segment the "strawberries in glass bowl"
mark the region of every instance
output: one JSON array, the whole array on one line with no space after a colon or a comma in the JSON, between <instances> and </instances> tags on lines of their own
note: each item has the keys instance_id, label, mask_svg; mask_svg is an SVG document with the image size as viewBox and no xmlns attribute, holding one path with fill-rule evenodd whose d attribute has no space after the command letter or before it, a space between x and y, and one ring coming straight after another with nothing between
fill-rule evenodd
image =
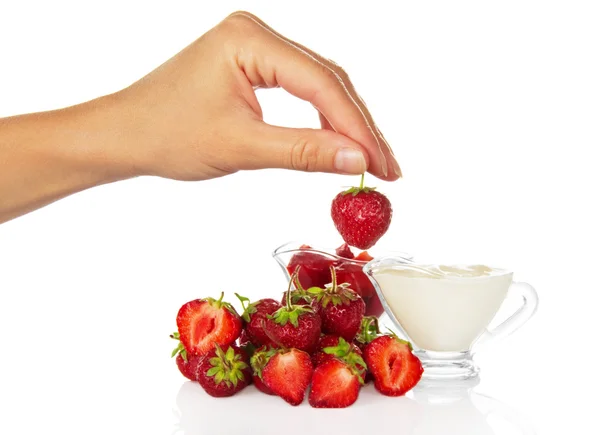
<instances>
[{"instance_id":1,"label":"strawberries in glass bowl","mask_svg":"<svg viewBox=\"0 0 600 435\"><path fill-rule=\"evenodd\" d=\"M333 249L325 249L315 245L296 242L289 242L275 249L272 254L284 272L288 280L298 266L298 278L301 285L305 290L311 287L323 287L332 282L330 266L335 268L338 283L348 283L350 288L358 293L364 299L366 306L365 316L381 316L384 310L373 285L363 270L363 266L374 258L368 251L355 251L345 243ZM407 255L403 255L408 260L412 259Z\"/></svg>"}]
</instances>

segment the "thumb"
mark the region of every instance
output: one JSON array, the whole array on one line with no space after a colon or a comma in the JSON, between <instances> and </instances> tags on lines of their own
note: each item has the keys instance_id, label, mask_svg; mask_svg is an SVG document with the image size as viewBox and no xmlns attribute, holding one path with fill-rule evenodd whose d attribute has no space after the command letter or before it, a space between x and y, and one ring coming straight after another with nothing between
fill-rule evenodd
<instances>
[{"instance_id":1,"label":"thumb","mask_svg":"<svg viewBox=\"0 0 600 435\"><path fill-rule=\"evenodd\" d=\"M279 127L260 123L257 134L252 135L253 139L246 153L247 160L242 169L254 169L277 168L311 172L321 172L357 175L364 173L368 167L368 154L360 144L349 138L333 131L316 129L300 129Z\"/></svg>"}]
</instances>

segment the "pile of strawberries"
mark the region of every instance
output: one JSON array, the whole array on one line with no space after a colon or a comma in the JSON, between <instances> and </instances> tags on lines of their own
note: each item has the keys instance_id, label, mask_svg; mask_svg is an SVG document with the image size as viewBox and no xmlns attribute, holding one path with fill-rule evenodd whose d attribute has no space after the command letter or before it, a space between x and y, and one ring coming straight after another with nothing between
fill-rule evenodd
<instances>
[{"instance_id":1,"label":"pile of strawberries","mask_svg":"<svg viewBox=\"0 0 600 435\"><path fill-rule=\"evenodd\" d=\"M346 283L338 284L335 267L330 266L331 283L320 287L315 286L305 289L298 278L299 267L292 273L289 286L280 302L273 299L261 299L255 302L236 294L244 310L241 317L230 303L223 302L223 293L218 300L211 298L193 300L183 305L177 315L177 332L171 336L180 341L173 353L180 371L187 378L197 382L213 397L229 397L251 384L264 393L278 396L295 407L303 402L308 390L308 403L315 408L341 408L350 406L357 400L362 385L372 380L376 389L386 396L402 396L419 382L423 369L410 344L392 334L380 334L376 317L365 316L365 301Z\"/></svg>"}]
</instances>

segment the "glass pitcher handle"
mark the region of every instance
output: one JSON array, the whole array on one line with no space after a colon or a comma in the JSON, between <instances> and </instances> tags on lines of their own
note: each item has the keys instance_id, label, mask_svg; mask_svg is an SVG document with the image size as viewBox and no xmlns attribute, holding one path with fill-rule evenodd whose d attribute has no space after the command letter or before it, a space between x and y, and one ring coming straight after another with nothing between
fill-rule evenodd
<instances>
[{"instance_id":1,"label":"glass pitcher handle","mask_svg":"<svg viewBox=\"0 0 600 435\"><path fill-rule=\"evenodd\" d=\"M513 282L509 289L509 295L516 293L522 300L522 304L514 313L501 323L492 329L486 329L480 337L475 343L472 350L473 353L478 352L494 341L495 342L508 336L517 330L522 326L534 315L537 310L539 300L536 290L530 284L523 282Z\"/></svg>"}]
</instances>

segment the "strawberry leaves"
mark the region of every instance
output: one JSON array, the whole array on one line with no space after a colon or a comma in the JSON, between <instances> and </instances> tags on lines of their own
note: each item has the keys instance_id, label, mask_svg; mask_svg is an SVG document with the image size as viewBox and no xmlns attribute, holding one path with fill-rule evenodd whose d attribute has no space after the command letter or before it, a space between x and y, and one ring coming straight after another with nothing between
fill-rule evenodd
<instances>
[{"instance_id":1,"label":"strawberry leaves","mask_svg":"<svg viewBox=\"0 0 600 435\"><path fill-rule=\"evenodd\" d=\"M341 194L344 195L352 194L352 196L356 196L357 194L362 192L367 193L374 191L376 188L364 186L364 172L361 176L361 180L360 185L359 187L352 187L347 190L342 192Z\"/></svg>"},{"instance_id":2,"label":"strawberry leaves","mask_svg":"<svg viewBox=\"0 0 600 435\"><path fill-rule=\"evenodd\" d=\"M261 302L258 301L251 303L249 298L242 296L237 293L234 293L236 297L240 300L243 310L244 310L241 316L246 322L250 322L250 315L257 312L256 306Z\"/></svg>"},{"instance_id":3,"label":"strawberry leaves","mask_svg":"<svg viewBox=\"0 0 600 435\"><path fill-rule=\"evenodd\" d=\"M339 359L348 365L351 371L358 376L360 384L364 384L363 375L367 369L366 363L360 355L352 350L351 345L341 337L339 337L338 346L325 347L322 351L327 354L332 355Z\"/></svg>"},{"instance_id":4,"label":"strawberry leaves","mask_svg":"<svg viewBox=\"0 0 600 435\"><path fill-rule=\"evenodd\" d=\"M234 351L234 348L230 346L225 353L219 345L215 345L216 356L209 359L209 361L212 367L205 373L209 377L213 377L215 384L219 384L223 381L229 388L232 384L236 388L239 381L244 381L245 377L243 370L248 368L248 365L242 360L242 356Z\"/></svg>"},{"instance_id":5,"label":"strawberry leaves","mask_svg":"<svg viewBox=\"0 0 600 435\"><path fill-rule=\"evenodd\" d=\"M359 332L356 337L356 341L361 344L364 345L368 344L380 335L380 332L377 317L373 316L365 316L361 321L361 326Z\"/></svg>"},{"instance_id":6,"label":"strawberry leaves","mask_svg":"<svg viewBox=\"0 0 600 435\"><path fill-rule=\"evenodd\" d=\"M343 305L348 305L353 301L357 300L359 296L356 292L349 288L349 284L347 283L337 284L337 280L336 271L334 266L330 266L330 269L332 280L331 284L327 284L324 289L317 287L312 287L307 290L308 293L314 297L317 302L321 304L324 308L331 304L334 306Z\"/></svg>"},{"instance_id":7,"label":"strawberry leaves","mask_svg":"<svg viewBox=\"0 0 600 435\"><path fill-rule=\"evenodd\" d=\"M286 305L276 311L272 314L266 316L267 319L271 319L276 323L284 327L289 322L297 329L299 325L298 321L299 317L306 313L314 313L314 311L309 305L296 305L292 303L292 284L295 283L301 287L298 288L302 289L302 288L298 280L299 265L290 278L290 280L286 294Z\"/></svg>"},{"instance_id":8,"label":"strawberry leaves","mask_svg":"<svg viewBox=\"0 0 600 435\"><path fill-rule=\"evenodd\" d=\"M178 341L178 344L176 348L172 350L171 356L172 358L176 356L177 355L181 355L181 356L186 363L188 360L187 356L187 352L185 348L180 340L180 336L178 332L172 333L169 337Z\"/></svg>"}]
</instances>

